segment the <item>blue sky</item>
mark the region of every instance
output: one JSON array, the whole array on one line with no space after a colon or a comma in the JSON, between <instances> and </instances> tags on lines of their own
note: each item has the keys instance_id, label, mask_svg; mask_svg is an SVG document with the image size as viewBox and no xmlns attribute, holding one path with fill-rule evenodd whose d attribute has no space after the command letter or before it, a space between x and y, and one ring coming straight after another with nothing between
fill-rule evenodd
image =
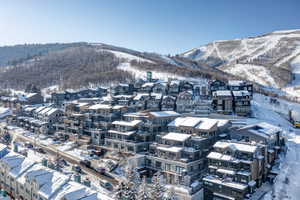
<instances>
[{"instance_id":1,"label":"blue sky","mask_svg":"<svg viewBox=\"0 0 300 200\"><path fill-rule=\"evenodd\" d=\"M0 45L5 45L29 43L68 42L86 41L91 42L101 42L143 51L176 54L215 40L223 40L253 36L277 30L288 29L300 29L300 0L176 0L10 0L1 2L0 11Z\"/></svg>"}]
</instances>

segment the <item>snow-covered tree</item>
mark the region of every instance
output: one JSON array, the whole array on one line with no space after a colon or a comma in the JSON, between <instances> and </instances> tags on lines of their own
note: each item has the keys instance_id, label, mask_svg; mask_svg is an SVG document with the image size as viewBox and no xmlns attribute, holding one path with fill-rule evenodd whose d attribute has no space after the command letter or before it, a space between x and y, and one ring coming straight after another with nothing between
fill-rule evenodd
<instances>
[{"instance_id":1,"label":"snow-covered tree","mask_svg":"<svg viewBox=\"0 0 300 200\"><path fill-rule=\"evenodd\" d=\"M129 182L122 182L119 186L116 193L115 198L118 200L137 200L137 195L136 191L132 189L132 184Z\"/></svg>"},{"instance_id":2,"label":"snow-covered tree","mask_svg":"<svg viewBox=\"0 0 300 200\"><path fill-rule=\"evenodd\" d=\"M162 184L161 183L161 176L160 172L157 172L153 177L152 182L153 182L150 193L151 200L162 200L164 196L164 192L165 190Z\"/></svg>"},{"instance_id":3,"label":"snow-covered tree","mask_svg":"<svg viewBox=\"0 0 300 200\"><path fill-rule=\"evenodd\" d=\"M137 191L140 185L141 181L140 176L135 167L134 169L131 165L127 165L129 166L127 167L125 173L126 171L126 174L127 182L130 183L132 189Z\"/></svg>"},{"instance_id":4,"label":"snow-covered tree","mask_svg":"<svg viewBox=\"0 0 300 200\"><path fill-rule=\"evenodd\" d=\"M143 179L138 192L138 198L136 199L141 200L150 200L148 188L147 189L146 177L143 177Z\"/></svg>"},{"instance_id":5,"label":"snow-covered tree","mask_svg":"<svg viewBox=\"0 0 300 200\"><path fill-rule=\"evenodd\" d=\"M176 200L174 188L172 187L167 190L167 194L165 195L164 200Z\"/></svg>"}]
</instances>

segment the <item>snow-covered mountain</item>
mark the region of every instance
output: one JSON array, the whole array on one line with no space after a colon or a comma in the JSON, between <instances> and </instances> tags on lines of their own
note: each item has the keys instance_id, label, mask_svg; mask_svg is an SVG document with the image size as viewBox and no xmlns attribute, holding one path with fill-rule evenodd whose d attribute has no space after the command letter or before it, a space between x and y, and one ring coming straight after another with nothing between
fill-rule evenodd
<instances>
[{"instance_id":1,"label":"snow-covered mountain","mask_svg":"<svg viewBox=\"0 0 300 200\"><path fill-rule=\"evenodd\" d=\"M193 49L182 54L180 56L191 59L200 63L204 63L212 67L215 67L227 72L267 86L271 86L276 88L289 87L293 87L298 85L299 81L293 81L293 77L298 78L300 63L300 30L287 30L285 31L278 31L254 37L224 41L216 41L200 47Z\"/></svg>"}]
</instances>

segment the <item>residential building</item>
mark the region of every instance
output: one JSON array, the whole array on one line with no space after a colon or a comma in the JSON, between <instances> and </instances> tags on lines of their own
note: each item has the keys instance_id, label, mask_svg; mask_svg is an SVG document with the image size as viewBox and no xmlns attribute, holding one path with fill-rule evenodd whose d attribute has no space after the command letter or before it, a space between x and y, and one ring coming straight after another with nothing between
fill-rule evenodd
<instances>
[{"instance_id":1,"label":"residential building","mask_svg":"<svg viewBox=\"0 0 300 200\"><path fill-rule=\"evenodd\" d=\"M203 178L204 190L204 200L225 199L231 199L242 200L246 198L248 193L253 193L257 186L261 186L264 170L264 157L265 145L253 144L245 142L241 142L224 140L216 142L213 147L215 149L207 155L208 163L209 175Z\"/></svg>"}]
</instances>

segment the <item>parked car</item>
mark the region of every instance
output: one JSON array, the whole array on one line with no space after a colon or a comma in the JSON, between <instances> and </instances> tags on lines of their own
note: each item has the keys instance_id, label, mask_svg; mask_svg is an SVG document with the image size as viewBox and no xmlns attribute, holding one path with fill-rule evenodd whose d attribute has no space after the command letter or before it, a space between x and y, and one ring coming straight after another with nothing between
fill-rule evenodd
<instances>
[{"instance_id":1,"label":"parked car","mask_svg":"<svg viewBox=\"0 0 300 200\"><path fill-rule=\"evenodd\" d=\"M85 166L86 167L91 168L91 162L88 160L84 160L80 161L80 164Z\"/></svg>"},{"instance_id":2,"label":"parked car","mask_svg":"<svg viewBox=\"0 0 300 200\"><path fill-rule=\"evenodd\" d=\"M100 180L100 185L104 188L111 191L113 190L113 185L109 182L105 180Z\"/></svg>"},{"instance_id":3,"label":"parked car","mask_svg":"<svg viewBox=\"0 0 300 200\"><path fill-rule=\"evenodd\" d=\"M78 165L73 165L72 168L72 170L76 172L81 173L82 171L81 167Z\"/></svg>"}]
</instances>

